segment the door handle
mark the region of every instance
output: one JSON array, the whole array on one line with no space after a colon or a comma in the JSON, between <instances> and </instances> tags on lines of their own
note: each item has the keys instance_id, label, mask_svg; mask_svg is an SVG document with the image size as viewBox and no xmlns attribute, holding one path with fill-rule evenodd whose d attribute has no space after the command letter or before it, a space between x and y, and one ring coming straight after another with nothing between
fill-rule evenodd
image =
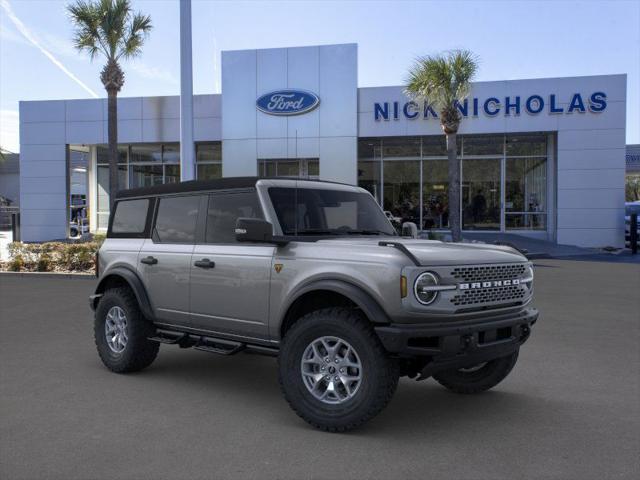
<instances>
[{"instance_id":1,"label":"door handle","mask_svg":"<svg viewBox=\"0 0 640 480\"><path fill-rule=\"evenodd\" d=\"M153 265L158 263L158 261L155 257L151 256L148 256L140 260L141 263L148 265Z\"/></svg>"},{"instance_id":2,"label":"door handle","mask_svg":"<svg viewBox=\"0 0 640 480\"><path fill-rule=\"evenodd\" d=\"M194 266L201 268L209 269L215 267L215 262L211 261L210 260L205 258L206 259L199 260L194 262Z\"/></svg>"}]
</instances>

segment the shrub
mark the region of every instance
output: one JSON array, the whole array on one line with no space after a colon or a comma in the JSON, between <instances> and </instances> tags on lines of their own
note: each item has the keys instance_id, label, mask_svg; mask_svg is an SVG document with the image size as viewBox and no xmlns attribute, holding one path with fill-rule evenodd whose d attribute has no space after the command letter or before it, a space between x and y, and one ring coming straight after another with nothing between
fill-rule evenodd
<instances>
[{"instance_id":1,"label":"shrub","mask_svg":"<svg viewBox=\"0 0 640 480\"><path fill-rule=\"evenodd\" d=\"M49 254L47 253L43 253L40 257L37 262L36 269L39 272L46 272L51 270L51 258Z\"/></svg>"},{"instance_id":2,"label":"shrub","mask_svg":"<svg viewBox=\"0 0 640 480\"><path fill-rule=\"evenodd\" d=\"M27 243L14 242L9 245L9 261L5 266L9 269L15 271L25 270L30 271L69 271L92 272L94 268L94 261L95 255L100 246L101 242L93 241L89 242L81 242L69 243L63 242Z\"/></svg>"},{"instance_id":3,"label":"shrub","mask_svg":"<svg viewBox=\"0 0 640 480\"><path fill-rule=\"evenodd\" d=\"M17 272L21 271L24 267L25 263L23 258L21 255L17 255L11 259L8 264L8 268L10 271Z\"/></svg>"}]
</instances>

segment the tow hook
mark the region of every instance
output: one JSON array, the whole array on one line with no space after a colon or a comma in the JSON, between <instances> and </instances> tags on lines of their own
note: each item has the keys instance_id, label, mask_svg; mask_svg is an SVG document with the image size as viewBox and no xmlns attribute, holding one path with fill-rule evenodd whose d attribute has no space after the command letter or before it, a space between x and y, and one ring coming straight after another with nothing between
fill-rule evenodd
<instances>
[{"instance_id":1,"label":"tow hook","mask_svg":"<svg viewBox=\"0 0 640 480\"><path fill-rule=\"evenodd\" d=\"M462 336L463 345L463 351L473 349L476 343L474 336L471 334L467 335Z\"/></svg>"}]
</instances>

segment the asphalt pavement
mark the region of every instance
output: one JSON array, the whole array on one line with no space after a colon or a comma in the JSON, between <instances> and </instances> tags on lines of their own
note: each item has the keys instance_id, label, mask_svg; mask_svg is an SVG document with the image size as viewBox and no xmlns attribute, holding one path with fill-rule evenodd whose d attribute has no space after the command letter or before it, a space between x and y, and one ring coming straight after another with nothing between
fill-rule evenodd
<instances>
[{"instance_id":1,"label":"asphalt pavement","mask_svg":"<svg viewBox=\"0 0 640 480\"><path fill-rule=\"evenodd\" d=\"M0 275L0 479L334 479L591 479L640 479L640 268L635 264L550 260L536 262L536 305L542 314L511 375L492 391L472 397L450 393L431 380L420 382L402 378L394 399L382 414L362 428L347 434L329 434L314 430L292 413L278 390L275 359L248 354L226 357L164 345L156 362L144 372L117 376L102 366L95 351L92 334L92 315L86 300L96 281Z\"/></svg>"}]
</instances>

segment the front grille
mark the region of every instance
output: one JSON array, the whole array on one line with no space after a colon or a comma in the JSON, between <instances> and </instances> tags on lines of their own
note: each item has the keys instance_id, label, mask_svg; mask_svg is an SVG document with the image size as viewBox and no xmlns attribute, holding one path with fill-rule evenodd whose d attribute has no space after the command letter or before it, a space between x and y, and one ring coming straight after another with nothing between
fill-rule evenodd
<instances>
[{"instance_id":1,"label":"front grille","mask_svg":"<svg viewBox=\"0 0 640 480\"><path fill-rule=\"evenodd\" d=\"M526 267L524 264L506 264L504 265L476 266L470 267L456 267L451 272L451 276L457 280L463 282L478 282L496 280L508 280L520 278L524 275Z\"/></svg>"},{"instance_id":2,"label":"front grille","mask_svg":"<svg viewBox=\"0 0 640 480\"><path fill-rule=\"evenodd\" d=\"M504 303L516 303L522 300L526 293L525 288L520 285L514 285L512 286L504 286L474 290L466 290L462 293L456 295L450 300L453 305L458 306L475 305L499 302Z\"/></svg>"}]
</instances>

